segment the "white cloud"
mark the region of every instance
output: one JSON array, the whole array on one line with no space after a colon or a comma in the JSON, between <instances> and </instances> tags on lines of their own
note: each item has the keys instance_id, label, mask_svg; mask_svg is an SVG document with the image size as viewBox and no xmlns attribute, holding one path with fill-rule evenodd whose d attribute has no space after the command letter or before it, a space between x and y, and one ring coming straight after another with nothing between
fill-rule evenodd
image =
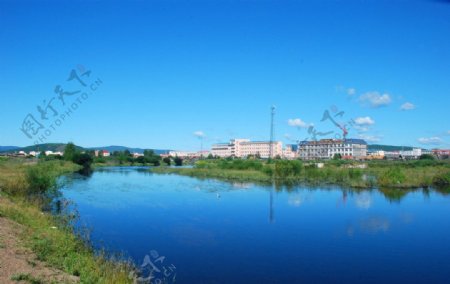
<instances>
[{"instance_id":1,"label":"white cloud","mask_svg":"<svg viewBox=\"0 0 450 284\"><path fill-rule=\"evenodd\" d=\"M450 130L446 133L450 135Z\"/></svg>"},{"instance_id":2,"label":"white cloud","mask_svg":"<svg viewBox=\"0 0 450 284\"><path fill-rule=\"evenodd\" d=\"M196 131L192 134L198 138L204 138L206 136L203 131Z\"/></svg>"},{"instance_id":3,"label":"white cloud","mask_svg":"<svg viewBox=\"0 0 450 284\"><path fill-rule=\"evenodd\" d=\"M368 92L364 94L359 97L359 101L364 105L374 107L374 108L378 107L385 106L391 103L392 99L388 93L380 94L379 92L373 91L375 92Z\"/></svg>"},{"instance_id":4,"label":"white cloud","mask_svg":"<svg viewBox=\"0 0 450 284\"><path fill-rule=\"evenodd\" d=\"M375 121L371 118L368 116L364 117L358 117L354 120L357 125L364 126L371 125L375 124Z\"/></svg>"},{"instance_id":5,"label":"white cloud","mask_svg":"<svg viewBox=\"0 0 450 284\"><path fill-rule=\"evenodd\" d=\"M381 138L380 136L372 135L363 134L359 134L358 137L359 138L365 140L367 142L378 142L382 139Z\"/></svg>"},{"instance_id":6,"label":"white cloud","mask_svg":"<svg viewBox=\"0 0 450 284\"><path fill-rule=\"evenodd\" d=\"M347 94L350 96L352 96L356 94L356 89L354 88L348 88L347 90Z\"/></svg>"},{"instance_id":7,"label":"white cloud","mask_svg":"<svg viewBox=\"0 0 450 284\"><path fill-rule=\"evenodd\" d=\"M439 137L421 137L423 138L419 138L418 141L420 144L429 145L439 145L443 143L443 140Z\"/></svg>"},{"instance_id":8,"label":"white cloud","mask_svg":"<svg viewBox=\"0 0 450 284\"><path fill-rule=\"evenodd\" d=\"M299 118L294 118L296 119L289 119L288 121L288 125L291 126L299 128L307 128L312 124L308 124Z\"/></svg>"},{"instance_id":9,"label":"white cloud","mask_svg":"<svg viewBox=\"0 0 450 284\"><path fill-rule=\"evenodd\" d=\"M408 110L412 110L416 108L417 107L413 104L409 102L405 102L407 103L402 104L400 108L402 110L406 111Z\"/></svg>"}]
</instances>

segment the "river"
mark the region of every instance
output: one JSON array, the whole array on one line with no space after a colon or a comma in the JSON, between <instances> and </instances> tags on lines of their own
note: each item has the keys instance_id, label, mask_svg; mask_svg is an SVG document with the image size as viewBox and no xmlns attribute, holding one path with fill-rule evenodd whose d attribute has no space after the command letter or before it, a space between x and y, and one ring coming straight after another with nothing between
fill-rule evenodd
<instances>
[{"instance_id":1,"label":"river","mask_svg":"<svg viewBox=\"0 0 450 284\"><path fill-rule=\"evenodd\" d=\"M377 190L356 191L337 187L322 187L312 188L305 186L276 188L246 183L231 183L209 179L203 180L184 176L152 174L144 168L122 167L96 170L90 177L75 175L65 177L62 196L73 203L70 210L77 210L79 217L76 223L77 228L89 228L91 241L96 249L104 248L109 252L121 253L124 257L131 258L138 266L143 265L142 278L153 277L153 283L216 283L448 283L450 277L450 196L433 190L417 190L401 194Z\"/></svg>"}]
</instances>

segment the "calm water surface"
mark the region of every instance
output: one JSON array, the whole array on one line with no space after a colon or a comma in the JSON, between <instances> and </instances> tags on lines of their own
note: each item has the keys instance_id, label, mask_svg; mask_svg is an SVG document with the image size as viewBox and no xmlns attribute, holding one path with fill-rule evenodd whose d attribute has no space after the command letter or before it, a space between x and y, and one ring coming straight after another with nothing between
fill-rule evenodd
<instances>
[{"instance_id":1,"label":"calm water surface","mask_svg":"<svg viewBox=\"0 0 450 284\"><path fill-rule=\"evenodd\" d=\"M306 187L278 188L238 183L234 184L212 180L203 180L180 176L151 174L142 169L130 168L111 168L95 171L91 177L74 176L67 178L67 182L62 191L65 198L73 201L80 216L79 225L92 228L91 239L96 247L104 247L113 252L122 252L139 265L151 261L160 272L154 271L155 279L169 279L176 274L176 283L450 283L450 197L438 192L418 190L402 196L376 190L356 192L339 188L310 188ZM169 276L165 278L163 266Z\"/></svg>"}]
</instances>

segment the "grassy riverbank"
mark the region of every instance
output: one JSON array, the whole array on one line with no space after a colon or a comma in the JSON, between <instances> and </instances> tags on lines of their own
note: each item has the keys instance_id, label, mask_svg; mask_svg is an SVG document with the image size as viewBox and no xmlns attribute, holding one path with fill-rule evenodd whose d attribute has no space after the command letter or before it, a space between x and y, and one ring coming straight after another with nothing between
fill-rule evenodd
<instances>
[{"instance_id":1,"label":"grassy riverbank","mask_svg":"<svg viewBox=\"0 0 450 284\"><path fill-rule=\"evenodd\" d=\"M21 225L25 228L24 232L19 236L27 248L31 249L36 255L38 260L44 262L50 266L61 270L71 275L78 276L80 283L132 283L128 276L131 268L127 263L110 260L101 255L96 255L92 249L82 241L80 237L75 235L72 229L63 217L50 214L41 211L42 201L39 197L51 190L56 190L56 179L60 174L76 171L80 167L70 162L58 161L32 162L24 160L2 159L0 163L0 217L9 219Z\"/></svg>"},{"instance_id":2,"label":"grassy riverbank","mask_svg":"<svg viewBox=\"0 0 450 284\"><path fill-rule=\"evenodd\" d=\"M279 183L292 184L296 183L317 184L329 184L347 186L357 188L369 188L373 187L390 188L413 188L434 186L445 187L450 187L450 163L437 161L407 161L403 162L385 161L363 163L350 161L329 161L323 162L323 167L319 168L316 163L310 162L278 160L270 163L254 160L203 160L197 162L193 168L170 168L166 167L152 168L151 171L157 173L170 173L202 178L216 178L225 180L259 182L266 183L274 180Z\"/></svg>"}]
</instances>

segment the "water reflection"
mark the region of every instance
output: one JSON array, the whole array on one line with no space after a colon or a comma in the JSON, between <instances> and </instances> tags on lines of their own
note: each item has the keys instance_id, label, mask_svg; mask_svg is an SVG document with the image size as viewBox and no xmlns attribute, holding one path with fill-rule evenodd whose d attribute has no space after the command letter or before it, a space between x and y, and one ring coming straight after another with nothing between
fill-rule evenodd
<instances>
[{"instance_id":1,"label":"water reflection","mask_svg":"<svg viewBox=\"0 0 450 284\"><path fill-rule=\"evenodd\" d=\"M390 229L391 223L389 219L385 217L379 216L370 216L360 220L355 224L351 224L346 228L346 232L349 237L353 237L357 232L369 234L385 233Z\"/></svg>"},{"instance_id":2,"label":"water reflection","mask_svg":"<svg viewBox=\"0 0 450 284\"><path fill-rule=\"evenodd\" d=\"M372 198L368 191L367 193L367 191L358 193L357 194L355 198L355 203L358 208L364 209L368 209L371 207L372 203Z\"/></svg>"}]
</instances>

